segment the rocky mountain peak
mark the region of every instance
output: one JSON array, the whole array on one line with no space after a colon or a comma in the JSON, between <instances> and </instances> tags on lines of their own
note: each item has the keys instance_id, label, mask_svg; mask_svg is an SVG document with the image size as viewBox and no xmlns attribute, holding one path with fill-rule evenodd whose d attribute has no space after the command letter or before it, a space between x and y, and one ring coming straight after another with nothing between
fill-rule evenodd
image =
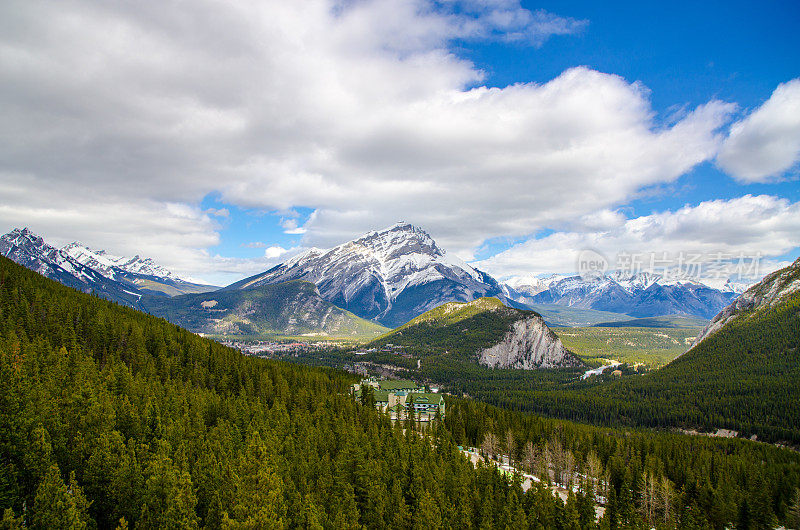
<instances>
[{"instance_id":1,"label":"rocky mountain peak","mask_svg":"<svg viewBox=\"0 0 800 530\"><path fill-rule=\"evenodd\" d=\"M400 222L387 228L377 231L370 231L363 236L352 241L353 245L362 246L374 253L382 260L391 260L407 254L423 254L435 257L442 257L446 253L439 248L429 234L421 228L405 222Z\"/></svg>"},{"instance_id":2,"label":"rocky mountain peak","mask_svg":"<svg viewBox=\"0 0 800 530\"><path fill-rule=\"evenodd\" d=\"M22 228L23 229L17 228L1 237L8 242L18 245L26 243L26 242L31 245L42 247L46 245L42 237L41 237L26 227Z\"/></svg>"},{"instance_id":3,"label":"rocky mountain peak","mask_svg":"<svg viewBox=\"0 0 800 530\"><path fill-rule=\"evenodd\" d=\"M143 258L138 254L130 258L111 254L104 250L91 248L77 241L75 241L63 247L62 251L80 263L98 271L106 277L113 278L118 270L130 273L173 280L181 280L176 275L167 269L157 264L150 258Z\"/></svg>"}]
</instances>

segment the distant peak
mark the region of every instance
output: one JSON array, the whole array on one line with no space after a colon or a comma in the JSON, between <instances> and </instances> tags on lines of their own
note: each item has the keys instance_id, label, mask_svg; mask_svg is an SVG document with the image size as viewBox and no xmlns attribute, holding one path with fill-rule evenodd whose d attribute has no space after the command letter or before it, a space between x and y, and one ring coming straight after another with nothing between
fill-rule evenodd
<instances>
[{"instance_id":1,"label":"distant peak","mask_svg":"<svg viewBox=\"0 0 800 530\"><path fill-rule=\"evenodd\" d=\"M78 241L74 241L70 243L63 247L63 250L67 251L71 249L84 249L89 250L89 248L85 245Z\"/></svg>"},{"instance_id":2,"label":"distant peak","mask_svg":"<svg viewBox=\"0 0 800 530\"><path fill-rule=\"evenodd\" d=\"M9 234L20 235L26 236L31 235L35 236L37 235L33 232L27 227L19 228L17 227L12 230Z\"/></svg>"},{"instance_id":3,"label":"distant peak","mask_svg":"<svg viewBox=\"0 0 800 530\"><path fill-rule=\"evenodd\" d=\"M27 227L22 228L15 228L3 237L14 239L23 238L36 242L37 244L41 244L43 242L43 238L31 230Z\"/></svg>"}]
</instances>

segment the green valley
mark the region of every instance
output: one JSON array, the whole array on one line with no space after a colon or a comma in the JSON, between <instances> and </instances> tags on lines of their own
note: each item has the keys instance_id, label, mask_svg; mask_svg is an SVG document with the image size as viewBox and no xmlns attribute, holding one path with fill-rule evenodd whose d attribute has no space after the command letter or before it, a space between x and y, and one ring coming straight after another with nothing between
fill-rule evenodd
<instances>
[{"instance_id":1,"label":"green valley","mask_svg":"<svg viewBox=\"0 0 800 530\"><path fill-rule=\"evenodd\" d=\"M614 327L578 327L570 328L562 327L552 328L562 341L565 346L578 355L589 365L598 366L612 360L633 365L641 363L649 369L658 368L665 365L686 351L703 327L678 328L674 327Z\"/></svg>"}]
</instances>

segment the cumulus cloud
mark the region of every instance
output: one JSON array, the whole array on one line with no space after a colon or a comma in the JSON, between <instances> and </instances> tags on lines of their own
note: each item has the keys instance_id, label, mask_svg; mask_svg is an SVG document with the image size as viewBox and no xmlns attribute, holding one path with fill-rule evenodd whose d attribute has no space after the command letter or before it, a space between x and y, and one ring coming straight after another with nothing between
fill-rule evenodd
<instances>
[{"instance_id":1,"label":"cumulus cloud","mask_svg":"<svg viewBox=\"0 0 800 530\"><path fill-rule=\"evenodd\" d=\"M269 259L273 259L278 258L289 252L289 250L277 245L273 245L265 249L264 256Z\"/></svg>"},{"instance_id":2,"label":"cumulus cloud","mask_svg":"<svg viewBox=\"0 0 800 530\"><path fill-rule=\"evenodd\" d=\"M283 218L280 222L281 227L284 229L284 234L295 235L303 234L307 231L305 228L298 225L298 220L293 218L287 219Z\"/></svg>"},{"instance_id":3,"label":"cumulus cloud","mask_svg":"<svg viewBox=\"0 0 800 530\"><path fill-rule=\"evenodd\" d=\"M69 182L50 182L31 175L16 175L0 172L0 219L3 223L4 232L16 226L27 226L44 237L51 244L60 246L75 240L83 241L93 247L106 249L115 254L131 256L135 254L156 257L158 262L186 277L207 270L208 255L201 250L219 244L218 224L211 214L189 204L143 198L133 201L107 194L98 194L91 189L69 190Z\"/></svg>"},{"instance_id":4,"label":"cumulus cloud","mask_svg":"<svg viewBox=\"0 0 800 530\"><path fill-rule=\"evenodd\" d=\"M732 125L729 137L723 143L717 161L720 167L735 178L743 182L763 182L778 178L791 169L800 161L800 77L778 86L769 99L745 118Z\"/></svg>"},{"instance_id":5,"label":"cumulus cloud","mask_svg":"<svg viewBox=\"0 0 800 530\"><path fill-rule=\"evenodd\" d=\"M540 239L526 241L477 264L481 268L499 277L546 273L566 273L576 271L577 260L582 250L591 249L604 255L613 270L620 254L665 257L671 261L679 256L700 255L702 260L711 261L723 256L727 258L748 257L765 258L761 274L780 264L769 258L787 253L797 246L797 235L800 231L800 203L768 195L746 195L735 199L707 201L697 205L630 219L619 225L605 230L559 232Z\"/></svg>"},{"instance_id":6,"label":"cumulus cloud","mask_svg":"<svg viewBox=\"0 0 800 530\"><path fill-rule=\"evenodd\" d=\"M145 4L11 0L0 5L0 161L0 185L4 190L0 225L30 224L55 238L78 238L121 252L147 253L166 265L199 277L214 267L237 268L201 250L219 243L219 223L195 206L210 192L239 207L282 211L302 205L315 211L302 226L287 220L286 233L303 234L304 245L328 246L403 218L427 228L444 246L467 258L487 237L518 237L581 220L598 229L620 222L613 210L644 187L672 182L697 164L714 158L722 139L718 130L729 118L734 106L716 100L687 111L667 126L660 125L651 107L647 88L638 83L583 67L572 68L546 83L526 83L497 88L480 86L484 73L452 52L452 42L486 38L541 45L550 36L579 32L587 22L526 10L516 0L471 1L385 0L288 2L243 0Z\"/></svg>"}]
</instances>

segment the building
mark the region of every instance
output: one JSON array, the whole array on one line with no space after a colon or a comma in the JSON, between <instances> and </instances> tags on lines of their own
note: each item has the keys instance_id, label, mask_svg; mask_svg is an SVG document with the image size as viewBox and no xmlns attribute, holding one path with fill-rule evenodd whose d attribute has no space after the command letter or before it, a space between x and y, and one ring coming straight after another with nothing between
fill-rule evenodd
<instances>
[{"instance_id":1,"label":"building","mask_svg":"<svg viewBox=\"0 0 800 530\"><path fill-rule=\"evenodd\" d=\"M353 385L352 393L359 400L364 388L368 387L372 390L375 407L382 412L387 412L392 420L403 420L413 417L416 421L425 422L432 421L438 413L442 419L445 415L445 402L443 396L437 393L426 392L425 388L409 380L381 380L370 378Z\"/></svg>"}]
</instances>

